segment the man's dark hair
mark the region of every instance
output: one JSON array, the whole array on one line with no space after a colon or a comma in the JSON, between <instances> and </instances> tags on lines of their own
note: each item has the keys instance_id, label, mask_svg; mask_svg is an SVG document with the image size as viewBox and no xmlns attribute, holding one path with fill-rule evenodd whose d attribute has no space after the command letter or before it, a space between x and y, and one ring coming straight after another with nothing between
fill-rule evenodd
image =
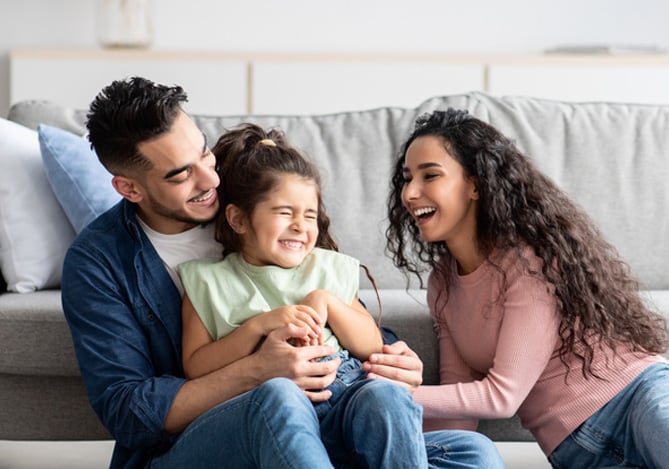
<instances>
[{"instance_id":1,"label":"man's dark hair","mask_svg":"<svg viewBox=\"0 0 669 469\"><path fill-rule=\"evenodd\" d=\"M181 86L168 87L140 77L133 77L113 82L102 90L91 103L87 117L88 137L102 164L114 175L150 168L150 163L138 150L138 144L159 136L170 129L181 108L181 103L187 102L187 96Z\"/></svg>"}]
</instances>

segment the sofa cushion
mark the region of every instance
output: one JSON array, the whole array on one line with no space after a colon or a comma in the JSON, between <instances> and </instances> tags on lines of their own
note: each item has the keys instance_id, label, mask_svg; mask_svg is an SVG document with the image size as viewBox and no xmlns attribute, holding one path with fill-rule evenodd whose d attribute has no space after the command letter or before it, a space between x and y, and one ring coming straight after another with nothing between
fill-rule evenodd
<instances>
[{"instance_id":1,"label":"sofa cushion","mask_svg":"<svg viewBox=\"0 0 669 469\"><path fill-rule=\"evenodd\" d=\"M121 196L117 193L111 184L111 175L99 161L88 140L65 130L41 123L38 127L38 133L42 157L49 183L66 215L78 234L85 226L120 200Z\"/></svg>"},{"instance_id":2,"label":"sofa cushion","mask_svg":"<svg viewBox=\"0 0 669 469\"><path fill-rule=\"evenodd\" d=\"M63 314L59 290L44 290L25 294L7 293L0 295L0 375L22 375L79 376L79 370L73 348L70 332Z\"/></svg>"},{"instance_id":3,"label":"sofa cushion","mask_svg":"<svg viewBox=\"0 0 669 469\"><path fill-rule=\"evenodd\" d=\"M74 238L74 232L48 183L41 159L37 133L32 130L4 119L0 119L0 211L0 260L3 277L7 284L8 290L16 292L28 292L43 288L59 286L62 264L66 249Z\"/></svg>"}]
</instances>

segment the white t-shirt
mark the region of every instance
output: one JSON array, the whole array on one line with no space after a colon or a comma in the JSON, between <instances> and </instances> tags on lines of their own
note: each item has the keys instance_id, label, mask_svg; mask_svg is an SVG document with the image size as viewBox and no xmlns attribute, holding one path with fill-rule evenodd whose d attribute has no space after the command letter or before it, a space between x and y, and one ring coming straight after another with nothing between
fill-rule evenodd
<instances>
[{"instance_id":1,"label":"white t-shirt","mask_svg":"<svg viewBox=\"0 0 669 469\"><path fill-rule=\"evenodd\" d=\"M184 262L194 259L205 259L220 260L222 256L222 246L214 239L214 223L209 223L205 225L200 225L181 233L173 234L163 234L152 229L138 217L138 221L157 252L169 274L182 296L185 292L180 278L175 267Z\"/></svg>"}]
</instances>

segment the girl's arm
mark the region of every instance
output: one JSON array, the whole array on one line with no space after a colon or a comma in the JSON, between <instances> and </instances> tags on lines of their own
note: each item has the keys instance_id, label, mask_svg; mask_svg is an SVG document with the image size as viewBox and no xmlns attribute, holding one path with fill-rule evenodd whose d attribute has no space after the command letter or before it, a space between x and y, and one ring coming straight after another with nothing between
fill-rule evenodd
<instances>
[{"instance_id":1,"label":"girl's arm","mask_svg":"<svg viewBox=\"0 0 669 469\"><path fill-rule=\"evenodd\" d=\"M326 290L315 290L305 297L302 304L310 306L319 312L327 311L327 322L329 326L341 345L357 358L364 361L373 353L381 351L383 343L380 331L372 316L362 305L356 294L351 305L348 305Z\"/></svg>"},{"instance_id":2,"label":"girl's arm","mask_svg":"<svg viewBox=\"0 0 669 469\"><path fill-rule=\"evenodd\" d=\"M182 353L185 376L191 379L202 376L249 355L254 352L261 340L273 330L291 324L309 329L309 337L316 337L320 334L321 320L317 314L309 308L299 305L282 307L250 318L229 334L217 340L211 337L194 308L187 294L183 299L182 312L183 333L182 342Z\"/></svg>"}]
</instances>

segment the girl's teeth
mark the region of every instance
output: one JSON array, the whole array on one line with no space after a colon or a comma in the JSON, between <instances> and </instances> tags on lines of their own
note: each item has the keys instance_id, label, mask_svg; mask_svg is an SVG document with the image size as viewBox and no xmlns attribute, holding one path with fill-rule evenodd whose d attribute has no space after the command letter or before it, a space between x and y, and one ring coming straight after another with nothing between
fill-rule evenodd
<instances>
[{"instance_id":1,"label":"girl's teeth","mask_svg":"<svg viewBox=\"0 0 669 469\"><path fill-rule=\"evenodd\" d=\"M298 248L302 246L302 243L298 242L285 241L281 241L281 243L289 247L294 248Z\"/></svg>"}]
</instances>

